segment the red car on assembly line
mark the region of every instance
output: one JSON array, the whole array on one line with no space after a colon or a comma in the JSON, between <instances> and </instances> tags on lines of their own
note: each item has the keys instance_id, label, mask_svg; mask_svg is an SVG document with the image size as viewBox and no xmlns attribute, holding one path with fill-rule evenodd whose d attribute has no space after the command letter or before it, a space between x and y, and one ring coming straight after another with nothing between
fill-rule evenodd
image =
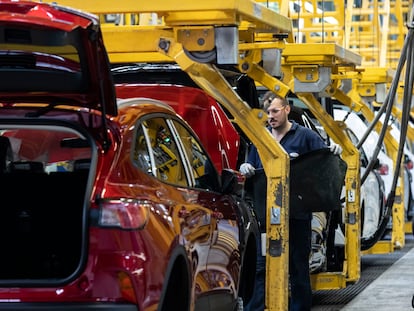
<instances>
[{"instance_id":1,"label":"red car on assembly line","mask_svg":"<svg viewBox=\"0 0 414 311\"><path fill-rule=\"evenodd\" d=\"M117 84L116 89L118 98L130 98L139 97L154 98L162 101L173 107L177 113L187 121L198 135L210 153L212 160L219 172L227 168L236 169L240 140L239 135L220 106L215 100L200 89L186 86L174 85L152 84L147 85L129 84Z\"/></svg>"},{"instance_id":2,"label":"red car on assembly line","mask_svg":"<svg viewBox=\"0 0 414 311\"><path fill-rule=\"evenodd\" d=\"M1 0L0 5L0 159L0 188L2 192L0 227L2 254L0 261L0 310L110 310L137 311L196 310L233 311L249 301L253 291L256 257L257 224L249 206L238 195L240 188L238 173L229 169L217 170L215 164L231 160L211 157L191 127L169 104L174 100L143 98L117 98L110 66L97 17L77 10L46 3ZM233 138L223 135L222 143L231 143ZM208 100L201 93L196 100Z\"/></svg>"}]
</instances>

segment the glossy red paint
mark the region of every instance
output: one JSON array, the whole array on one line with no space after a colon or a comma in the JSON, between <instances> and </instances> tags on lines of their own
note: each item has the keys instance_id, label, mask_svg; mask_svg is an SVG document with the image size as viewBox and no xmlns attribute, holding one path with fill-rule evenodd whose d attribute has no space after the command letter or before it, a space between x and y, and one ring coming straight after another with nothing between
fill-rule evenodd
<instances>
[{"instance_id":1,"label":"glossy red paint","mask_svg":"<svg viewBox=\"0 0 414 311\"><path fill-rule=\"evenodd\" d=\"M24 189L29 177L34 192L47 194L44 198L31 197L33 205L28 211L31 236L27 241L34 245L17 244L20 238L26 237L25 231L20 231L20 225L9 233L16 236L15 245L3 244L6 252L16 251L16 255L26 254L25 262L29 265L24 269L19 270L20 260L12 266L6 255L0 263L0 308L2 301L16 301L31 303L44 301L69 304L77 302L92 306L97 303L108 303L108 310L116 307L118 303L135 303L140 310L152 310L158 303L174 280L188 277L189 283L184 282L180 288L187 289L181 299L188 295L195 304L205 305L210 293L220 301L219 294L237 299L242 263L245 247L254 240L254 233L247 230L248 222L243 224L240 208L232 196L193 187L179 187L162 181L136 167L132 158L137 125L142 118L155 114L181 120L173 110L142 100L139 105L120 108L118 117L107 121L111 145L106 150L103 146L104 142L98 135L90 137L97 146L96 154L89 148L92 160L89 175L90 186L82 190L60 179L62 184L50 184L47 178L69 176L75 172L60 172L54 170L37 181L37 173L25 173L18 182ZM98 223L102 213L101 201L105 199L138 200L146 202L149 214L144 226L135 231L103 226ZM47 124L57 121L52 111L43 115L37 126L31 125L29 132L23 124L17 135L8 136L21 142L21 146L31 146L38 141L38 134L47 132ZM91 199L84 203L90 224L86 227L81 227L81 219L76 219L65 204L58 203L65 192L74 197L79 195ZM43 200L43 208L48 210L48 219L42 219L42 227L47 228L48 221L57 223L46 230L50 235L37 240L39 233L35 230L38 200ZM66 121L79 127L83 119L77 111L59 109L59 121ZM123 295L120 276L121 271L133 287L134 297ZM52 251L55 265L64 271L42 268L35 268L37 264L50 265L52 258L32 254ZM63 154L56 144L42 145L42 154ZM23 118L38 107L13 108L13 115ZM6 133L16 133L16 128L8 129L4 122L10 119L0 110L0 126ZM26 160L35 161L40 153L26 153ZM0 182L4 188L12 173L7 173ZM3 220L14 221L13 216L6 213ZM68 268L64 258L70 258L72 262ZM60 212L65 215L61 221L56 219ZM55 137L66 138L62 130ZM3 282L13 282L12 289ZM67 159L72 159L73 153L67 153ZM47 160L45 165L50 169L52 164ZM20 200L14 199L16 206L20 206ZM15 247L27 247L24 251ZM57 159L48 156L51 162ZM11 226L2 226L4 231ZM63 235L70 235L69 241ZM74 114L79 118L75 123ZM76 247L83 250L75 252ZM56 246L65 245L63 249ZM174 300L168 303L178 303Z\"/></svg>"},{"instance_id":2,"label":"glossy red paint","mask_svg":"<svg viewBox=\"0 0 414 311\"><path fill-rule=\"evenodd\" d=\"M7 1L0 1L0 26L4 34L0 47L0 57L3 63L20 68L19 74L3 67L0 71L0 78L3 82L0 86L3 103L21 100L31 102L53 97L62 101L76 100L80 106L103 111L112 115L116 115L116 101L113 83L108 58L98 23L97 16L77 10L56 5L26 1ZM91 34L95 36L91 41Z\"/></svg>"},{"instance_id":3,"label":"glossy red paint","mask_svg":"<svg viewBox=\"0 0 414 311\"><path fill-rule=\"evenodd\" d=\"M236 170L238 154L240 146L240 138L238 133L229 119L217 101L202 90L194 87L166 84L116 84L116 92L118 98L124 98L145 97L158 99L167 103L175 109L177 113L187 121L197 134L208 150L217 169L220 171L225 168L228 168Z\"/></svg>"}]
</instances>

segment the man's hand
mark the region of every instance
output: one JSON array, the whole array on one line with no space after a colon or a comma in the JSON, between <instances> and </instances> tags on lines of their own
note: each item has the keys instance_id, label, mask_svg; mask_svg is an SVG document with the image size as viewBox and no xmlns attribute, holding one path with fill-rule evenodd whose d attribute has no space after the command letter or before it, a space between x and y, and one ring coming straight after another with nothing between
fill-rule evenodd
<instances>
[{"instance_id":1,"label":"man's hand","mask_svg":"<svg viewBox=\"0 0 414 311\"><path fill-rule=\"evenodd\" d=\"M255 168L249 163L243 163L240 167L240 173L243 175L247 177L249 177L255 174Z\"/></svg>"},{"instance_id":2,"label":"man's hand","mask_svg":"<svg viewBox=\"0 0 414 311\"><path fill-rule=\"evenodd\" d=\"M342 150L341 146L335 143L331 142L331 144L329 146L330 151L334 154L336 155L340 155L341 154L343 150Z\"/></svg>"}]
</instances>

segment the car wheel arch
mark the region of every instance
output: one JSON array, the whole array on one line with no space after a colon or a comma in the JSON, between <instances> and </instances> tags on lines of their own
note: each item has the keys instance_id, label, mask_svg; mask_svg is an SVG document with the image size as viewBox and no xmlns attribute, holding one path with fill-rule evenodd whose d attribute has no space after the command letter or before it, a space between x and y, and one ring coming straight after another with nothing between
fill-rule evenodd
<instances>
[{"instance_id":1,"label":"car wheel arch","mask_svg":"<svg viewBox=\"0 0 414 311\"><path fill-rule=\"evenodd\" d=\"M243 303L246 304L250 301L253 295L254 287L250 285L254 284L255 274L256 276L257 248L261 247L257 244L258 238L253 235L255 234L249 234L245 248L244 255L242 259L242 269L239 277L238 296L243 299Z\"/></svg>"},{"instance_id":2,"label":"car wheel arch","mask_svg":"<svg viewBox=\"0 0 414 311\"><path fill-rule=\"evenodd\" d=\"M187 254L183 246L177 246L171 253L169 262L167 268L161 296L157 310L160 311L164 311L171 310L171 308L179 310L188 311L190 310L190 301L192 300L191 293L192 284L191 279L191 264L187 256ZM178 283L181 286L177 286Z\"/></svg>"}]
</instances>

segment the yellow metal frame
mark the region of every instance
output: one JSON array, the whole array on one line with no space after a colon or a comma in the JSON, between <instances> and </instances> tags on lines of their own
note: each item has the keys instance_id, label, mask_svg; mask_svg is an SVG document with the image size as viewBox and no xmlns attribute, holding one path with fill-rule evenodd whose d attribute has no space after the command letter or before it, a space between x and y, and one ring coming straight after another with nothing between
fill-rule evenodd
<instances>
[{"instance_id":1,"label":"yellow metal frame","mask_svg":"<svg viewBox=\"0 0 414 311\"><path fill-rule=\"evenodd\" d=\"M357 69L362 57L335 44L288 44L283 51L285 63L289 65L284 71L286 78L285 82L291 85L296 94L303 100L303 96L295 90L294 83L302 85L298 88L306 88L305 84L310 84L310 89L317 86L317 72L322 72L322 68L330 68L329 83L316 90L323 96L335 98L344 105L363 114L368 121L372 122L375 116L373 111L363 99L365 97L376 97L376 85L389 83L391 79L389 72L382 68ZM403 194L403 188L397 185L396 192L396 199L393 206L392 213L393 220L392 237L390 241L381 241L362 254L387 253L402 248L405 244L404 208L402 200ZM398 143L387 130L384 140L389 156L393 159L395 167L398 150ZM345 80L351 80L352 89L346 94L339 88ZM359 267L352 264L348 266L351 275L359 275ZM345 240L351 245L359 245L354 242L360 238L352 234ZM321 279L321 288L316 281L315 289L326 289L328 281ZM316 99L314 104L307 105L312 112L318 104ZM335 279L330 272L327 277L335 286ZM359 261L359 253L356 257L348 256L348 260ZM332 134L328 133L337 142L341 141L335 139L336 128ZM382 125L379 121L375 129L379 131ZM402 185L403 172L401 169L399 178ZM329 132L329 124L323 126ZM307 93L306 97L312 97L311 93ZM355 254L355 250L346 249ZM315 280L320 276L313 276Z\"/></svg>"},{"instance_id":2,"label":"yellow metal frame","mask_svg":"<svg viewBox=\"0 0 414 311\"><path fill-rule=\"evenodd\" d=\"M278 0L274 1L262 0L257 0L280 13L291 18L295 26L293 32L297 43L335 43L345 47L345 20L346 14L344 14L345 10L344 1L326 1L323 10L320 1L310 0Z\"/></svg>"},{"instance_id":3,"label":"yellow metal frame","mask_svg":"<svg viewBox=\"0 0 414 311\"><path fill-rule=\"evenodd\" d=\"M343 102L353 110L362 113L366 119L370 122L374 121L375 115L367 100L364 100L365 97L369 97L371 102L375 104L376 96L376 90L375 85L391 83L392 75L386 68L372 67L359 72L355 77L352 90L345 95L350 98ZM399 185L403 185L403 169L400 169L399 182L395 191L395 200L393 205L392 214L393 223L392 228L391 239L386 241L381 241L368 250L364 251L363 254L379 254L392 252L397 249L401 249L405 244L405 237L406 227L404 213L404 203L402 198L404 197L404 189ZM393 161L394 167L397 165L397 158L399 143L392 135L389 127L385 134L384 141L388 154ZM383 125L379 120L375 128L379 132ZM394 106L392 110L393 114L398 117L396 114L399 109ZM401 162L401 168L404 166Z\"/></svg>"},{"instance_id":4,"label":"yellow metal frame","mask_svg":"<svg viewBox=\"0 0 414 311\"><path fill-rule=\"evenodd\" d=\"M382 241L376 244L370 249L364 252L374 254L389 252L390 248L393 251L401 248L405 245L404 226L404 207L402 199L403 197L403 188L397 185L395 192L395 200L392 211L393 224L392 228L392 237L390 241ZM335 95L336 98L343 98L339 100L349 107L354 107L355 111L355 102L360 105L360 111L369 122L373 122L375 115L369 106L363 102L355 93L344 94L336 90ZM395 168L398 149L398 143L391 135L388 130L384 138L384 142L387 148L388 154L393 161ZM402 183L403 170L400 170L399 180L400 179L399 185L403 184ZM379 131L382 126L380 120L375 127ZM391 245L384 248L384 244L388 244L387 243Z\"/></svg>"},{"instance_id":5,"label":"yellow metal frame","mask_svg":"<svg viewBox=\"0 0 414 311\"><path fill-rule=\"evenodd\" d=\"M335 121L324 109L314 95L319 92L322 96L330 89L335 87L335 82L331 79L340 69L346 67L355 68L361 61L359 56L333 43L314 43L310 44L287 44L283 52L283 62L284 82L289 85L294 92L307 106L322 125L330 137L343 148L342 158L347 162L348 168L345 183L346 196L345 211L345 259L342 271L328 272L322 272L311 275L312 286L314 290L340 289L358 281L360 276L360 170L359 152L344 132L344 124Z\"/></svg>"},{"instance_id":6,"label":"yellow metal frame","mask_svg":"<svg viewBox=\"0 0 414 311\"><path fill-rule=\"evenodd\" d=\"M408 29L406 26L412 5L412 0L374 0L348 1L345 7L345 1L339 0L333 0L322 2L311 0L257 0L272 9L290 18L294 25L293 32L297 43L335 43L361 56L361 64L362 68L375 67L380 67L396 69Z\"/></svg>"}]
</instances>

